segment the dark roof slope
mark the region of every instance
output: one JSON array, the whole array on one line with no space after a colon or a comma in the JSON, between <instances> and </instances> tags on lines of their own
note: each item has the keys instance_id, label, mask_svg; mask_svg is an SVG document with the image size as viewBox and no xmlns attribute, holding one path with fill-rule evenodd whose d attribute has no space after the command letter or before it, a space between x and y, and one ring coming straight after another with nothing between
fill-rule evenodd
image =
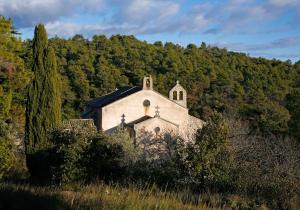
<instances>
[{"instance_id":1,"label":"dark roof slope","mask_svg":"<svg viewBox=\"0 0 300 210\"><path fill-rule=\"evenodd\" d=\"M126 126L133 127L135 123L136 124L137 124L144 121L149 119L153 117L146 115L142 117L128 123L124 122L126 123Z\"/></svg>"},{"instance_id":2,"label":"dark roof slope","mask_svg":"<svg viewBox=\"0 0 300 210\"><path fill-rule=\"evenodd\" d=\"M126 87L122 87L115 91L106 95L96 98L88 102L87 103L88 106L97 108L102 107L111 103L118 100L130 95L139 91L143 89L141 87L133 86L134 87L128 86L124 86Z\"/></svg>"}]
</instances>

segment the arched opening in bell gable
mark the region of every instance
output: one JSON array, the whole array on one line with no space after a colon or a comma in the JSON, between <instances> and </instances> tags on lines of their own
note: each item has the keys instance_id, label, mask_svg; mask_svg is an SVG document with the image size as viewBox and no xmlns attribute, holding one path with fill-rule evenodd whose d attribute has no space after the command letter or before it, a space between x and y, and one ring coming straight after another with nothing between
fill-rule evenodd
<instances>
[{"instance_id":1,"label":"arched opening in bell gable","mask_svg":"<svg viewBox=\"0 0 300 210\"><path fill-rule=\"evenodd\" d=\"M174 91L173 94L173 100L177 100L177 91Z\"/></svg>"},{"instance_id":2,"label":"arched opening in bell gable","mask_svg":"<svg viewBox=\"0 0 300 210\"><path fill-rule=\"evenodd\" d=\"M179 100L183 100L183 91L180 91L179 96Z\"/></svg>"}]
</instances>

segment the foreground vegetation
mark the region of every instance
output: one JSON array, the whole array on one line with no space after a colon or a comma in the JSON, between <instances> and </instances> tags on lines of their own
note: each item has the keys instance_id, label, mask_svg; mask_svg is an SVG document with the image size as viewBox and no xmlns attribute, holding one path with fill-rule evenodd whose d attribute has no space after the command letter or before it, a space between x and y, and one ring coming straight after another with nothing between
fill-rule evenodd
<instances>
[{"instance_id":1,"label":"foreground vegetation","mask_svg":"<svg viewBox=\"0 0 300 210\"><path fill-rule=\"evenodd\" d=\"M147 209L191 210L195 210L242 209L257 209L266 210L266 205L257 205L253 199L251 202L246 203L238 196L229 195L225 197L218 194L194 194L187 190L170 192L166 190L161 190L153 185L151 186L144 184L141 186L127 186L126 188L119 186L99 183L91 185L75 185L67 187L37 187L26 185L0 184L0 209L9 209L13 210L20 209L26 210L33 209L37 209L50 210L54 209L58 210L77 209Z\"/></svg>"},{"instance_id":2,"label":"foreground vegetation","mask_svg":"<svg viewBox=\"0 0 300 210\"><path fill-rule=\"evenodd\" d=\"M182 145L179 139L170 138L156 139L156 144L165 144L169 148L165 153L160 154L165 158L153 160L148 150L146 154L133 145L126 131L121 129L113 135L107 136L90 128L80 126L71 130L64 127L54 129L49 137L54 144L49 149L39 153L36 157L42 161L34 166L38 168L39 176L22 178L27 183L43 183L45 187L33 187L25 185L18 186L9 184L3 186L19 193L24 187L33 191L37 190L36 195L44 191L57 192L50 197L61 196L61 191L67 191L74 196L74 190L79 197L85 197L88 204L100 203L93 200L95 196L85 191L84 189L99 189L98 180L102 180L112 185L101 184L103 192L103 185L110 192L117 192L110 194L111 199L119 199L119 193L132 189L142 194L147 194L147 198L143 199L129 196L122 205L129 205L128 209L141 199L143 203L136 207L143 208L148 205L148 199L159 204L165 203L158 194L155 199L148 196L148 192L167 192L177 198L186 195L184 204L198 205L202 206L206 204L210 207L218 207L242 209L257 209L261 207L273 209L290 209L295 210L300 207L299 198L300 187L298 178L299 172L299 145L295 140L282 137L281 139L269 138L262 136L242 137L234 132L247 131L247 127L239 122L226 122L218 113L202 131L198 133L195 144ZM14 170L7 172L5 179L11 182L15 172ZM21 200L28 197L25 193L20 193ZM111 205L101 200L104 208ZM229 132L227 123L234 127ZM227 139L229 134L235 138ZM76 185L79 181L83 185ZM42 203L48 201L42 199ZM0 199L0 203L5 201ZM84 207L84 203L79 209Z\"/></svg>"}]
</instances>

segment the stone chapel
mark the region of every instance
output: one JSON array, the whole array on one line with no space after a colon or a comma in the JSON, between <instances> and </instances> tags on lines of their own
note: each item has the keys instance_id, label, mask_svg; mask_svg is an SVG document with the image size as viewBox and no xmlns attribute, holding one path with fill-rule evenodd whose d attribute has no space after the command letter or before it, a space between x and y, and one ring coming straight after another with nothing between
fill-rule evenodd
<instances>
[{"instance_id":1,"label":"stone chapel","mask_svg":"<svg viewBox=\"0 0 300 210\"><path fill-rule=\"evenodd\" d=\"M87 103L86 109L82 115L82 119L93 119L94 123L98 130L101 130L107 133L111 133L121 126L127 129L131 137L134 138L141 135L143 132L152 133L154 137L167 132L176 135L178 135L185 139L191 138L198 129L203 127L205 121L189 115L187 105L187 92L180 84L178 80L174 86L169 92L169 97L164 96L153 89L153 81L150 75L149 77L144 77L142 87L134 86L128 86L120 88L113 92L92 100Z\"/></svg>"}]
</instances>

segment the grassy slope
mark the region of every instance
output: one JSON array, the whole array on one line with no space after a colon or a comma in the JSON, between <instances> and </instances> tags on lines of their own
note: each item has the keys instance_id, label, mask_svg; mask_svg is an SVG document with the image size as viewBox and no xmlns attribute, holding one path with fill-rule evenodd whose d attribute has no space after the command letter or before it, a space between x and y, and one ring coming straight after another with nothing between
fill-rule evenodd
<instances>
[{"instance_id":1,"label":"grassy slope","mask_svg":"<svg viewBox=\"0 0 300 210\"><path fill-rule=\"evenodd\" d=\"M79 186L79 185L66 188L50 187L35 187L24 185L18 185L0 184L0 209L10 209L14 210L19 209L39 209L48 210L53 209L57 210L74 209L171 209L197 209L202 210L225 209L220 207L218 200L220 198L216 197L215 205L207 205L205 201L204 197L192 195L185 192L171 193L158 190L154 187L141 188L133 187L124 188L120 187L101 184L84 186Z\"/></svg>"}]
</instances>

